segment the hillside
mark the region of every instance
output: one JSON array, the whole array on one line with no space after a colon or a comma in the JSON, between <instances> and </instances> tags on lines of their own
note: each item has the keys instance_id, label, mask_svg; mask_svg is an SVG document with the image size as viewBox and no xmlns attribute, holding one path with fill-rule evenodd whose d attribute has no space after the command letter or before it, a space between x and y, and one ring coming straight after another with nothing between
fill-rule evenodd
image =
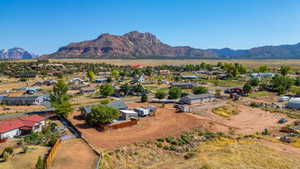
<instances>
[{"instance_id":1,"label":"hillside","mask_svg":"<svg viewBox=\"0 0 300 169\"><path fill-rule=\"evenodd\" d=\"M90 58L113 59L171 59L175 58L188 59L260 59L276 59L289 58L291 59L300 58L300 43L293 45L269 46L258 47L247 50L234 50L229 48L219 49L198 49L187 46L178 46L174 47L162 42L154 35L150 33L142 33L135 31L119 36L118 35L104 34L100 35L97 39L80 42L72 43L66 46L62 47L55 53L42 56L45 58Z\"/></svg>"}]
</instances>

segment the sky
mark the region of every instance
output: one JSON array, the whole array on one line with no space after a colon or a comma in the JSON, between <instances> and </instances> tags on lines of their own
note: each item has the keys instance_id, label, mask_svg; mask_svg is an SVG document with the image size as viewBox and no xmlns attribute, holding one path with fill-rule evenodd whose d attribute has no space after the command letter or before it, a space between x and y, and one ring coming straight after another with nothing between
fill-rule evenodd
<instances>
[{"instance_id":1,"label":"sky","mask_svg":"<svg viewBox=\"0 0 300 169\"><path fill-rule=\"evenodd\" d=\"M246 49L259 46L267 45L294 44L300 42L300 0L0 0L0 49L5 49L15 47L21 47L35 53L42 54L46 54L54 52L60 47L64 46L72 42L95 39L102 33L107 33L121 35L131 31L149 32L155 35L163 42L173 46L180 46L185 45L201 49L229 47L235 49Z\"/></svg>"}]
</instances>

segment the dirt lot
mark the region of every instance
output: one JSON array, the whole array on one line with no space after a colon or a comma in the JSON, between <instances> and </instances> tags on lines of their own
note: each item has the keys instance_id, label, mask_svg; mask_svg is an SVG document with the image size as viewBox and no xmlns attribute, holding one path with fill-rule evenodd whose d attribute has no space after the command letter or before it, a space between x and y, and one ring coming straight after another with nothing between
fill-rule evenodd
<instances>
[{"instance_id":1,"label":"dirt lot","mask_svg":"<svg viewBox=\"0 0 300 169\"><path fill-rule=\"evenodd\" d=\"M230 106L230 105L226 103L222 103L220 104L208 104L204 107L199 107L197 108L195 113L199 113L199 114L198 118L211 120L228 125L234 128L236 128L236 132L240 134L254 134L254 133L263 131L266 128L270 129L273 128L277 128L281 126L283 126L277 123L280 118L287 118L285 115L277 113L273 113L262 110L258 108L253 108L248 106L242 105L237 105L237 108L239 112L239 114L235 115L233 115L230 119L222 117L213 113L212 114L212 109L216 107L223 106ZM225 128L219 128L220 131L227 131L227 129ZM290 123L294 120L288 118L289 119L289 123Z\"/></svg>"},{"instance_id":2,"label":"dirt lot","mask_svg":"<svg viewBox=\"0 0 300 169\"><path fill-rule=\"evenodd\" d=\"M23 106L8 106L0 105L0 114L13 113L29 112L40 111L45 109L45 107L40 105Z\"/></svg>"},{"instance_id":3,"label":"dirt lot","mask_svg":"<svg viewBox=\"0 0 300 169\"><path fill-rule=\"evenodd\" d=\"M59 148L57 153L53 161L53 163L50 169L94 169L96 165L98 158L94 152L90 149L86 143L85 143L80 139L73 139L71 140L63 141L60 147Z\"/></svg>"},{"instance_id":4,"label":"dirt lot","mask_svg":"<svg viewBox=\"0 0 300 169\"><path fill-rule=\"evenodd\" d=\"M199 119L195 117L185 113L175 113L175 110L172 105L165 105L165 108L158 108L155 117L147 117L140 119L138 125L121 129L103 132L100 132L95 129L90 127L85 124L84 120L77 120L76 116L80 114L79 112L75 112L72 120L71 120L89 141L93 145L100 149L105 148L112 148L140 141L173 135L176 135L194 128L204 128L212 130L217 129L216 125L207 121ZM129 107L137 107L146 104L136 103L129 103Z\"/></svg>"}]
</instances>

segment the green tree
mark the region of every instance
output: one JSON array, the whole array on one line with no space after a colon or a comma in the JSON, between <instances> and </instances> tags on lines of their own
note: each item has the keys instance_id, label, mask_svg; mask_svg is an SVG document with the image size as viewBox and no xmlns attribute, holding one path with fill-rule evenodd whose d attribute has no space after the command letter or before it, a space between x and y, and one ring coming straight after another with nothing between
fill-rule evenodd
<instances>
[{"instance_id":1,"label":"green tree","mask_svg":"<svg viewBox=\"0 0 300 169\"><path fill-rule=\"evenodd\" d=\"M91 113L88 114L85 119L88 124L92 125L103 124L107 124L113 122L111 121L117 119L120 115L119 109L118 111L117 109L104 105L96 105L98 106L93 106L91 110Z\"/></svg>"},{"instance_id":2,"label":"green tree","mask_svg":"<svg viewBox=\"0 0 300 169\"><path fill-rule=\"evenodd\" d=\"M244 84L243 89L247 95L249 93L252 91L252 88L250 84L249 83L245 83L247 84Z\"/></svg>"},{"instance_id":3,"label":"green tree","mask_svg":"<svg viewBox=\"0 0 300 169\"><path fill-rule=\"evenodd\" d=\"M179 99L177 98L181 97L182 92L181 88L174 87L170 89L169 90L169 99Z\"/></svg>"},{"instance_id":4,"label":"green tree","mask_svg":"<svg viewBox=\"0 0 300 169\"><path fill-rule=\"evenodd\" d=\"M281 66L280 70L280 74L284 76L286 76L291 70L290 66Z\"/></svg>"},{"instance_id":5,"label":"green tree","mask_svg":"<svg viewBox=\"0 0 300 169\"><path fill-rule=\"evenodd\" d=\"M68 117L70 113L71 111L72 113L73 109L70 103L69 104L69 99L70 99L68 95L67 96L68 87L64 82L63 80L58 80L58 81L54 86L52 91L50 95L50 101L51 105L55 108L57 114L60 115L65 116L63 117Z\"/></svg>"},{"instance_id":6,"label":"green tree","mask_svg":"<svg viewBox=\"0 0 300 169\"><path fill-rule=\"evenodd\" d=\"M88 76L89 81L93 81L95 78L95 73L91 70L90 69L87 73L87 78Z\"/></svg>"},{"instance_id":7,"label":"green tree","mask_svg":"<svg viewBox=\"0 0 300 169\"><path fill-rule=\"evenodd\" d=\"M250 85L253 86L258 86L259 84L259 79L257 78L252 78L249 82Z\"/></svg>"},{"instance_id":8,"label":"green tree","mask_svg":"<svg viewBox=\"0 0 300 169\"><path fill-rule=\"evenodd\" d=\"M144 93L141 97L141 102L147 102L148 100L148 96L145 94Z\"/></svg>"},{"instance_id":9,"label":"green tree","mask_svg":"<svg viewBox=\"0 0 300 169\"><path fill-rule=\"evenodd\" d=\"M283 76L279 75L275 75L270 82L271 84L272 89L273 91L279 93L277 94L282 94L292 86L294 82L294 80L288 77Z\"/></svg>"},{"instance_id":10,"label":"green tree","mask_svg":"<svg viewBox=\"0 0 300 169\"><path fill-rule=\"evenodd\" d=\"M114 89L112 85L110 84L104 84L99 87L99 91L100 95L104 97L111 96L113 93L114 95Z\"/></svg>"},{"instance_id":11,"label":"green tree","mask_svg":"<svg viewBox=\"0 0 300 169\"><path fill-rule=\"evenodd\" d=\"M295 84L296 86L300 86L300 77L297 77L295 80Z\"/></svg>"},{"instance_id":12,"label":"green tree","mask_svg":"<svg viewBox=\"0 0 300 169\"><path fill-rule=\"evenodd\" d=\"M36 169L45 169L45 163L44 158L43 160L41 156L39 156L37 161L36 166L35 164Z\"/></svg>"},{"instance_id":13,"label":"green tree","mask_svg":"<svg viewBox=\"0 0 300 169\"><path fill-rule=\"evenodd\" d=\"M164 91L160 90L156 92L155 97L156 98L160 100L165 98L167 94L164 92Z\"/></svg>"},{"instance_id":14,"label":"green tree","mask_svg":"<svg viewBox=\"0 0 300 169\"><path fill-rule=\"evenodd\" d=\"M258 69L259 72L264 73L268 71L269 69L267 65L261 65Z\"/></svg>"},{"instance_id":15,"label":"green tree","mask_svg":"<svg viewBox=\"0 0 300 169\"><path fill-rule=\"evenodd\" d=\"M192 90L194 95L195 94L201 94L208 93L208 89L206 87L200 86L196 86L198 87L194 87Z\"/></svg>"},{"instance_id":16,"label":"green tree","mask_svg":"<svg viewBox=\"0 0 300 169\"><path fill-rule=\"evenodd\" d=\"M119 73L120 75L119 71L114 69L114 70L111 71L112 76L116 79L120 78L119 77Z\"/></svg>"},{"instance_id":17,"label":"green tree","mask_svg":"<svg viewBox=\"0 0 300 169\"><path fill-rule=\"evenodd\" d=\"M127 83L124 84L120 86L120 91L125 95L123 96L127 96L130 91L130 85Z\"/></svg>"}]
</instances>

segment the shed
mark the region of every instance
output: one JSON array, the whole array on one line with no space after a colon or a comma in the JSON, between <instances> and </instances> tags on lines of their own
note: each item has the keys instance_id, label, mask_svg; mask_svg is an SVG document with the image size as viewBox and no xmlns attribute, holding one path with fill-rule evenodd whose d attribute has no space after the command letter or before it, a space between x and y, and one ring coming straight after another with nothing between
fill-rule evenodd
<instances>
[{"instance_id":1,"label":"shed","mask_svg":"<svg viewBox=\"0 0 300 169\"><path fill-rule=\"evenodd\" d=\"M132 118L138 118L138 113L136 111L130 110L120 110L121 114L121 118L125 120L130 120Z\"/></svg>"},{"instance_id":2,"label":"shed","mask_svg":"<svg viewBox=\"0 0 300 169\"><path fill-rule=\"evenodd\" d=\"M213 101L216 99L215 95L209 94L201 94L197 95L189 95L181 98L179 102L182 104L193 104L200 103L204 102Z\"/></svg>"}]
</instances>

